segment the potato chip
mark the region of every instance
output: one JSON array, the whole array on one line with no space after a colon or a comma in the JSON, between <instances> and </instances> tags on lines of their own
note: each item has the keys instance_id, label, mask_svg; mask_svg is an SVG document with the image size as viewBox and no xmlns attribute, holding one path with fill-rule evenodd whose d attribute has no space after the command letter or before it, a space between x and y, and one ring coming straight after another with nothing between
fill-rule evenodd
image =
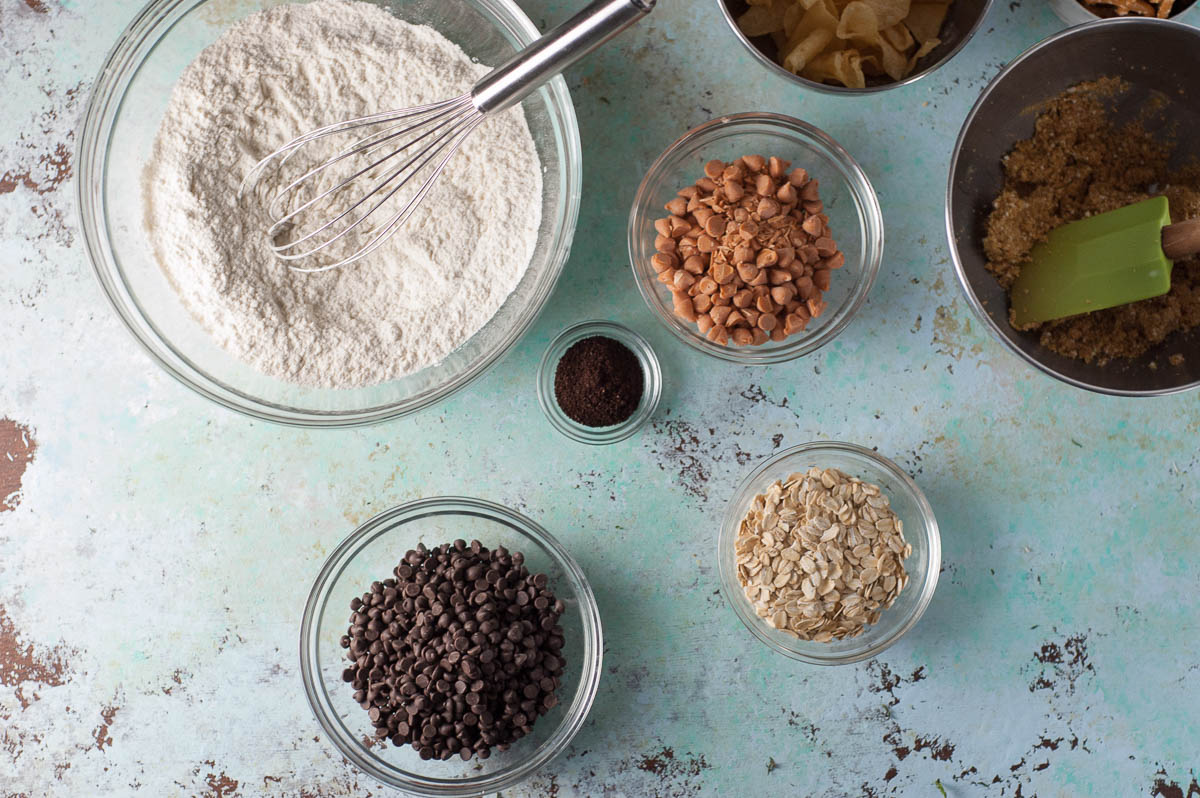
<instances>
[{"instance_id":1,"label":"potato chip","mask_svg":"<svg viewBox=\"0 0 1200 798\"><path fill-rule=\"evenodd\" d=\"M916 41L922 43L938 37L949 8L949 2L922 2L918 1L912 4L908 15L903 22L912 34Z\"/></svg>"},{"instance_id":2,"label":"potato chip","mask_svg":"<svg viewBox=\"0 0 1200 798\"><path fill-rule=\"evenodd\" d=\"M908 69L909 73L915 70L918 62L922 58L942 43L940 39L931 39L921 46L910 58L908 64Z\"/></svg>"},{"instance_id":3,"label":"potato chip","mask_svg":"<svg viewBox=\"0 0 1200 798\"><path fill-rule=\"evenodd\" d=\"M899 81L911 74L919 61L941 44L939 35L953 0L747 0L748 8L738 20L739 27L749 36L769 35L777 47L779 62L789 71L813 81L839 84L852 88L865 88L869 77L873 84L888 80Z\"/></svg>"},{"instance_id":4,"label":"potato chip","mask_svg":"<svg viewBox=\"0 0 1200 798\"><path fill-rule=\"evenodd\" d=\"M887 42L881 39L879 46L882 65L884 72L894 80L898 81L908 74L908 58Z\"/></svg>"},{"instance_id":5,"label":"potato chip","mask_svg":"<svg viewBox=\"0 0 1200 798\"><path fill-rule=\"evenodd\" d=\"M902 52L909 52L916 44L915 40L906 26L902 23L898 23L881 31L883 38L896 49Z\"/></svg>"},{"instance_id":6,"label":"potato chip","mask_svg":"<svg viewBox=\"0 0 1200 798\"><path fill-rule=\"evenodd\" d=\"M824 31L828 33L828 38L822 46L822 50L833 41L838 22L836 15L826 6L824 0L819 0L813 6L806 10L793 26L788 29L788 41L786 49L789 53L800 45L802 41L809 39L812 34L818 31ZM820 49L812 55L819 54Z\"/></svg>"},{"instance_id":7,"label":"potato chip","mask_svg":"<svg viewBox=\"0 0 1200 798\"><path fill-rule=\"evenodd\" d=\"M876 14L881 28L887 28L903 21L910 12L910 0L861 0L868 4Z\"/></svg>"},{"instance_id":8,"label":"potato chip","mask_svg":"<svg viewBox=\"0 0 1200 798\"><path fill-rule=\"evenodd\" d=\"M869 45L874 45L880 40L880 28L877 16L872 8L862 0L853 0L847 4L837 25L836 34L839 39L852 40Z\"/></svg>"},{"instance_id":9,"label":"potato chip","mask_svg":"<svg viewBox=\"0 0 1200 798\"><path fill-rule=\"evenodd\" d=\"M842 50L828 55L831 59L829 79L835 80L850 88L865 88L866 84L864 75L861 66L861 57L857 50Z\"/></svg>"},{"instance_id":10,"label":"potato chip","mask_svg":"<svg viewBox=\"0 0 1200 798\"><path fill-rule=\"evenodd\" d=\"M819 55L835 36L832 30L825 28L818 28L810 33L788 52L784 59L784 67L795 73L799 73L811 59Z\"/></svg>"}]
</instances>

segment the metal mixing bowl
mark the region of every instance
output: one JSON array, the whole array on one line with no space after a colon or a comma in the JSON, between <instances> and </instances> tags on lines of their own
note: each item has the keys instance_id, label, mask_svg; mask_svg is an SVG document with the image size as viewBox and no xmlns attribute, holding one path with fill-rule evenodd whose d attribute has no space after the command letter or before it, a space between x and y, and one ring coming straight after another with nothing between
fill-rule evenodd
<instances>
[{"instance_id":1,"label":"metal mixing bowl","mask_svg":"<svg viewBox=\"0 0 1200 798\"><path fill-rule=\"evenodd\" d=\"M1077 0L1049 0L1050 7L1059 18L1069 25L1083 24L1104 18L1088 9ZM1179 20L1186 15L1194 24L1192 17L1200 6L1193 0L1176 0L1176 1L1169 19Z\"/></svg>"},{"instance_id":2,"label":"metal mixing bowl","mask_svg":"<svg viewBox=\"0 0 1200 798\"><path fill-rule=\"evenodd\" d=\"M152 0L122 34L99 73L84 120L78 155L77 196L86 248L104 292L121 320L154 360L176 379L214 402L259 419L307 427L344 427L378 422L419 410L466 386L493 366L528 330L549 297L568 256L578 216L582 178L579 133L566 82L558 76L522 102L543 171L542 214L535 253L520 283L489 322L439 363L383 384L351 389L312 388L266 376L231 356L191 317L149 250L142 225L141 173L176 80L196 55L242 17L288 0ZM370 0L403 20L432 26L481 63L498 65L541 34L513 0Z\"/></svg>"},{"instance_id":3,"label":"metal mixing bowl","mask_svg":"<svg viewBox=\"0 0 1200 798\"><path fill-rule=\"evenodd\" d=\"M1113 111L1118 124L1145 113L1150 99L1156 109L1147 123L1179 139L1172 163L1179 164L1200 156L1200 139L1188 134L1200 129L1200 84L1185 77L1200 74L1200 29L1172 21L1127 18L1100 21L1069 29L1032 47L997 75L981 95L963 125L952 157L948 188L946 220L956 272L970 305L997 338L1030 364L1069 384L1103 393L1133 396L1158 395L1190 389L1200 385L1200 328L1173 335L1138 359L1114 360L1103 367L1064 357L1041 347L1035 333L1015 331L1008 322L1008 301L1004 291L985 267L983 244L986 218L1003 183L1001 161L1017 141L1031 137L1040 106L1072 85L1109 76L1123 77L1131 86ZM1186 356L1181 366L1170 365L1166 356L1178 351Z\"/></svg>"},{"instance_id":4,"label":"metal mixing bowl","mask_svg":"<svg viewBox=\"0 0 1200 798\"><path fill-rule=\"evenodd\" d=\"M900 81L882 82L859 89L816 82L793 74L777 62L778 49L770 36L748 38L737 25L736 20L748 7L746 0L717 0L723 15L737 38L758 61L776 74L796 84L825 93L849 95L864 95L895 88L909 84L934 71L954 57L966 44L976 32L992 4L992 0L955 0L941 31L941 44L920 60L914 72Z\"/></svg>"}]
</instances>

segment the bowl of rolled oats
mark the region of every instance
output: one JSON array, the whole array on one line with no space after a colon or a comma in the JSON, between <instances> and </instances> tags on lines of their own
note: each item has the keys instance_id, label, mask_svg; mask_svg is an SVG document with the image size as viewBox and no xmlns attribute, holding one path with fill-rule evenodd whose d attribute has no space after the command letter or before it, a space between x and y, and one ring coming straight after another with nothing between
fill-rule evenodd
<instances>
[{"instance_id":1,"label":"bowl of rolled oats","mask_svg":"<svg viewBox=\"0 0 1200 798\"><path fill-rule=\"evenodd\" d=\"M787 449L759 465L741 483L727 507L718 539L718 565L723 593L741 621L756 638L783 655L816 665L846 664L872 658L901 638L920 618L934 594L940 568L940 537L936 517L920 489L898 465L873 450L843 442L813 442Z\"/></svg>"}]
</instances>

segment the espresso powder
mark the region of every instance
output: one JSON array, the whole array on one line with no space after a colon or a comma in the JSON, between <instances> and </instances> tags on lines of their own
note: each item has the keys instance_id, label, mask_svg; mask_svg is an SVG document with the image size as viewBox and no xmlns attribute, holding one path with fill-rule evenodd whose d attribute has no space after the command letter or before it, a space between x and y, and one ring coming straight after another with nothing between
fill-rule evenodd
<instances>
[{"instance_id":1,"label":"espresso powder","mask_svg":"<svg viewBox=\"0 0 1200 798\"><path fill-rule=\"evenodd\" d=\"M618 424L628 419L637 409L644 391L644 374L638 357L622 343L607 337L595 336L578 341L566 350L556 368L554 386L556 401L567 416L579 423L589 427L604 427Z\"/></svg>"}]
</instances>

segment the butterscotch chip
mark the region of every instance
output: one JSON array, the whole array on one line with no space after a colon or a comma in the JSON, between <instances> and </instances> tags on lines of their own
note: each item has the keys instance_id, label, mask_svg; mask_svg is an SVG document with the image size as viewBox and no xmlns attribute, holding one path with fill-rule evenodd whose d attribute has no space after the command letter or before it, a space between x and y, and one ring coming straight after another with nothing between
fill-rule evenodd
<instances>
[{"instance_id":1,"label":"butterscotch chip","mask_svg":"<svg viewBox=\"0 0 1200 798\"><path fill-rule=\"evenodd\" d=\"M752 345L781 339L804 328L798 320L785 324L798 298L819 300L828 283L828 268L819 288L812 280L813 266L840 255L829 231L827 218L821 212L818 184L802 169L791 169L790 162L750 154L728 163L715 160L705 165L705 176L681 190L664 206L671 215L655 223L657 255L653 265L663 283L688 299L675 299L679 316L697 324L697 329L713 341L725 343L736 330L745 330L734 338L735 345Z\"/></svg>"}]
</instances>

